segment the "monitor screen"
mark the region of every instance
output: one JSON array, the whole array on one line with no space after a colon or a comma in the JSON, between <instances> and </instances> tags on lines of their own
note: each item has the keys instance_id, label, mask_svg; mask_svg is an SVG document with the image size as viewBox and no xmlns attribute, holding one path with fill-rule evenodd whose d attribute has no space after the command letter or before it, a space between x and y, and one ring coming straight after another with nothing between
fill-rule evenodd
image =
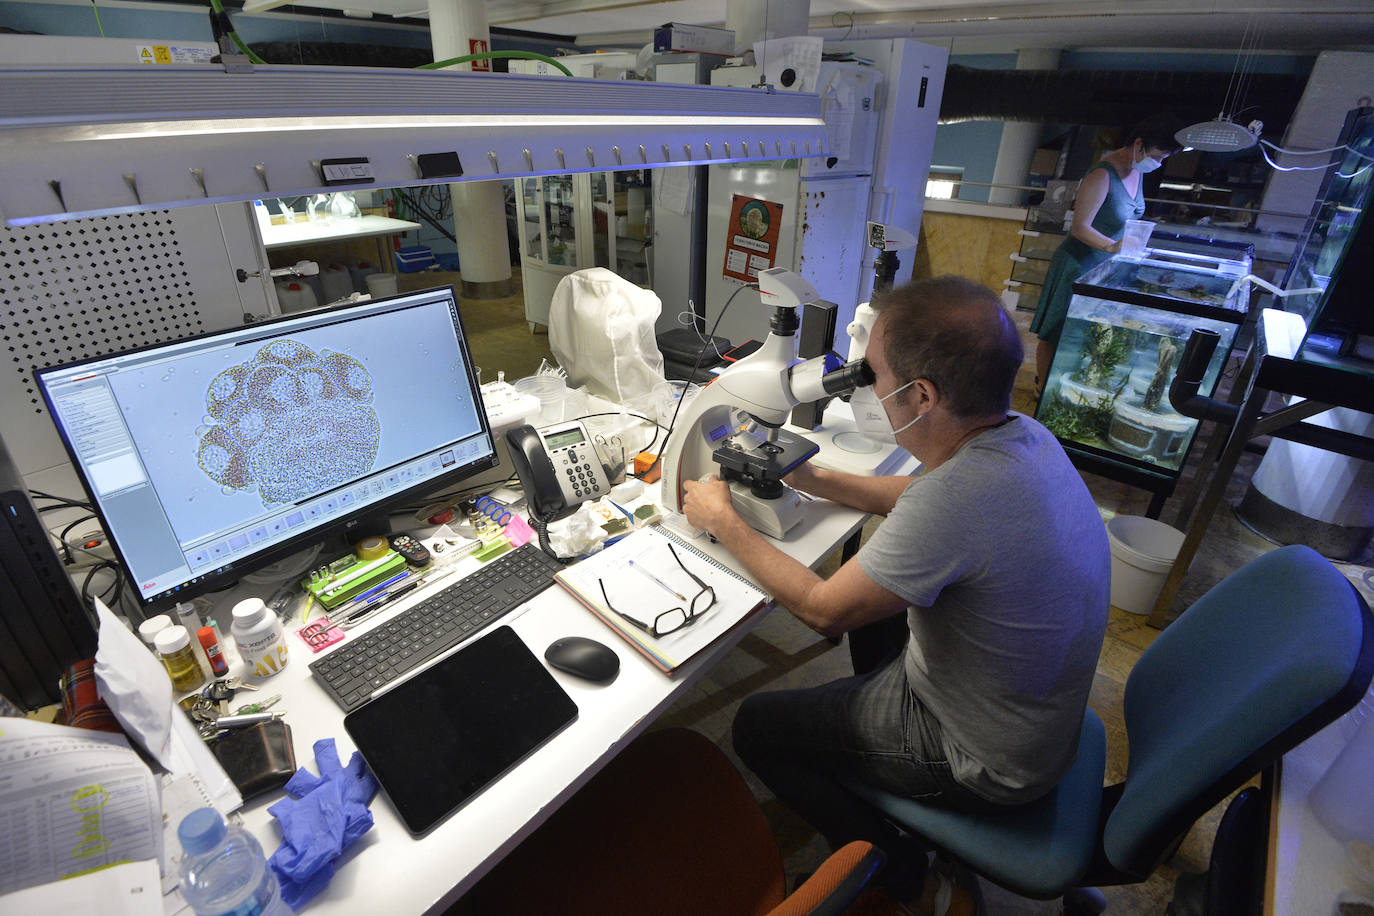
<instances>
[{"instance_id":1,"label":"monitor screen","mask_svg":"<svg viewBox=\"0 0 1374 916\"><path fill-rule=\"evenodd\" d=\"M149 605L224 587L244 572L401 502L490 468L498 461L453 290L444 288L312 312L38 371L38 385L80 477L142 603Z\"/></svg>"}]
</instances>

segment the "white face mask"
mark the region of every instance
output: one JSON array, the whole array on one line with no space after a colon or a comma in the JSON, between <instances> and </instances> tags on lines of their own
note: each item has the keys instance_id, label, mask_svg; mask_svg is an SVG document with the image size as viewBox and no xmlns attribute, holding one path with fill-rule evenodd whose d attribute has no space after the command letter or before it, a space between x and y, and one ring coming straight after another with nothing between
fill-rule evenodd
<instances>
[{"instance_id":1,"label":"white face mask","mask_svg":"<svg viewBox=\"0 0 1374 916\"><path fill-rule=\"evenodd\" d=\"M1153 157L1145 156L1139 161L1133 163L1133 168L1143 174L1152 172L1161 167L1162 161Z\"/></svg>"},{"instance_id":2,"label":"white face mask","mask_svg":"<svg viewBox=\"0 0 1374 916\"><path fill-rule=\"evenodd\" d=\"M883 402L914 384L914 380L900 387L882 398L878 398L871 386L858 389L851 398L851 403L857 428L862 435L874 441L887 444L896 444L896 434L904 431L923 418L924 414L919 415L899 429L894 430Z\"/></svg>"}]
</instances>

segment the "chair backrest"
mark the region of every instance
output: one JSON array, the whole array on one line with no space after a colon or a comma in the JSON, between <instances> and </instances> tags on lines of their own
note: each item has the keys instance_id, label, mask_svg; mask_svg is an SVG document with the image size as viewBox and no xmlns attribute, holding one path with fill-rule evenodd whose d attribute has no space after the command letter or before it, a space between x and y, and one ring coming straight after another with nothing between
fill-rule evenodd
<instances>
[{"instance_id":1,"label":"chair backrest","mask_svg":"<svg viewBox=\"0 0 1374 916\"><path fill-rule=\"evenodd\" d=\"M1126 681L1124 709L1130 756L1126 780L1104 826L1101 850L1114 868L1143 881L1168 854L1196 819L1253 776L1360 701L1374 674L1374 626L1368 606L1348 580L1316 551L1297 545L1274 550L1227 577L1186 610L1141 656Z\"/></svg>"}]
</instances>

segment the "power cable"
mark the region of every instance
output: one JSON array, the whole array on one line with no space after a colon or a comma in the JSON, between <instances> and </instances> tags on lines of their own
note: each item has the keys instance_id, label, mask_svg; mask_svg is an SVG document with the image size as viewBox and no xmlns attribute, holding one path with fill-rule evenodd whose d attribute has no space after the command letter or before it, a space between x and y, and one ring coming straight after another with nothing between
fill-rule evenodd
<instances>
[{"instance_id":1,"label":"power cable","mask_svg":"<svg viewBox=\"0 0 1374 916\"><path fill-rule=\"evenodd\" d=\"M759 286L755 283L741 285L729 296L707 335L689 374L688 383L690 384L695 377L710 341L714 338L715 332L729 307L737 295L746 288L758 290ZM678 414L686 396L679 398L665 433L663 446L650 465L646 468L641 477L650 473L658 466L667 447L668 441L673 431Z\"/></svg>"}]
</instances>

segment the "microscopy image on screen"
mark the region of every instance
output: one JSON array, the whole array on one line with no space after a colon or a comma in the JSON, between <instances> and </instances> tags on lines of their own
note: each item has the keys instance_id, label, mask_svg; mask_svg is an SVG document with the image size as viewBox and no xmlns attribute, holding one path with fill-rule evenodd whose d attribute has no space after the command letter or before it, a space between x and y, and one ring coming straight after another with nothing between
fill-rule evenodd
<instances>
[{"instance_id":1,"label":"microscopy image on screen","mask_svg":"<svg viewBox=\"0 0 1374 916\"><path fill-rule=\"evenodd\" d=\"M171 359L155 359L122 368L107 379L166 519L180 544L191 544L243 526L342 487L397 468L396 480L382 479L383 493L403 487L400 468L481 432L477 392L468 375L447 301L354 319L326 321L326 312L317 326L288 329L237 342L191 349Z\"/></svg>"},{"instance_id":2,"label":"microscopy image on screen","mask_svg":"<svg viewBox=\"0 0 1374 916\"><path fill-rule=\"evenodd\" d=\"M265 505L291 503L368 473L377 458L382 424L372 406L374 381L362 363L346 353L315 350L287 337L262 345L251 359L222 371L212 379L205 392L206 426L201 426L197 460L203 473L229 491L257 492Z\"/></svg>"}]
</instances>

